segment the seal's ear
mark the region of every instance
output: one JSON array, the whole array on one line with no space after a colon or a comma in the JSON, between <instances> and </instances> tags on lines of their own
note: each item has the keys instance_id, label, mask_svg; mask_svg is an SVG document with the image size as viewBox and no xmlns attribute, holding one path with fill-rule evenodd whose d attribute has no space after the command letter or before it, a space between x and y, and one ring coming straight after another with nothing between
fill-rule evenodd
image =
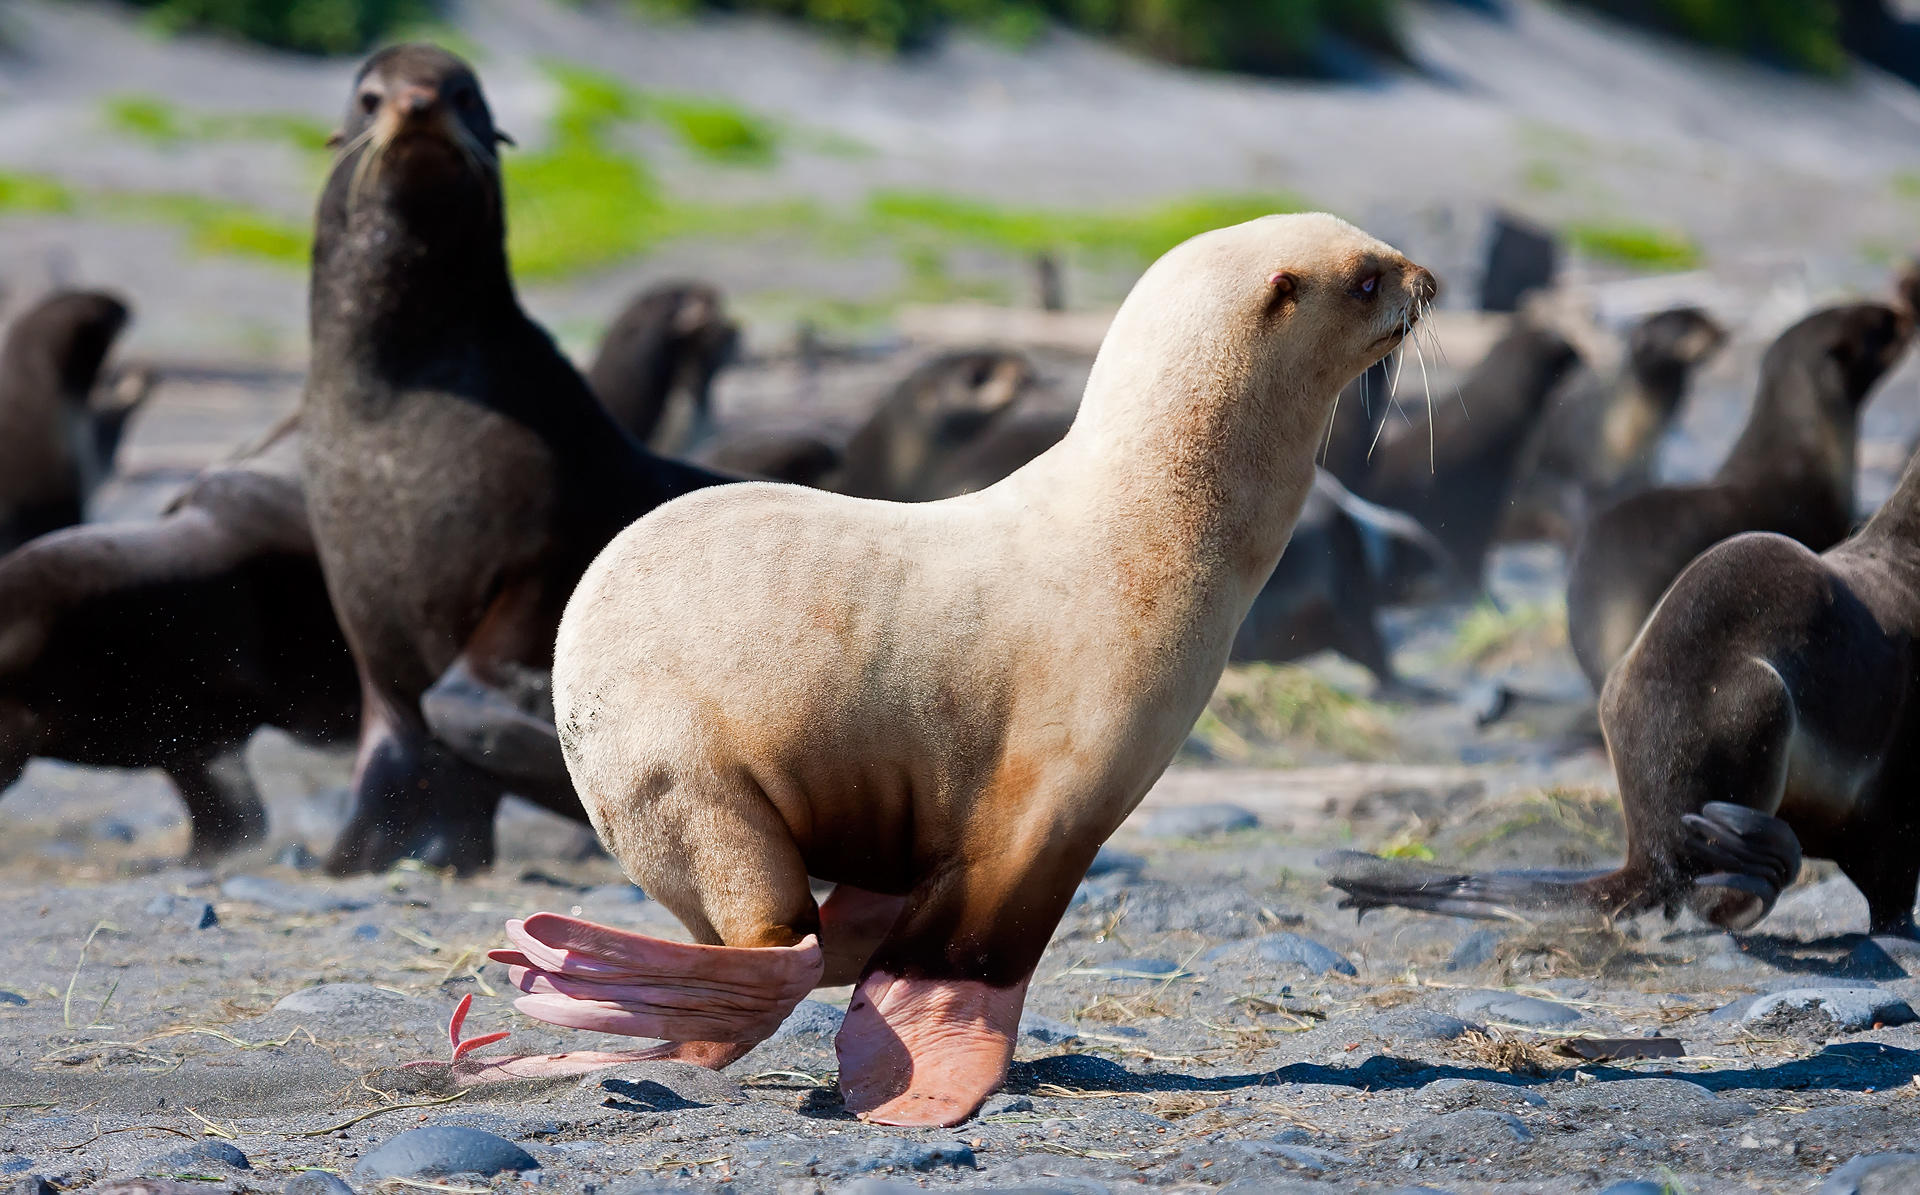
<instances>
[{"instance_id":1,"label":"seal's ear","mask_svg":"<svg viewBox=\"0 0 1920 1195\"><path fill-rule=\"evenodd\" d=\"M1273 273L1268 279L1269 291L1268 308L1270 312L1278 313L1295 301L1298 287L1298 277L1289 271L1281 270Z\"/></svg>"},{"instance_id":2,"label":"seal's ear","mask_svg":"<svg viewBox=\"0 0 1920 1195\"><path fill-rule=\"evenodd\" d=\"M501 130L496 129L494 133L494 140L499 144L503 144L517 148L517 142L512 136Z\"/></svg>"},{"instance_id":3,"label":"seal's ear","mask_svg":"<svg viewBox=\"0 0 1920 1195\"><path fill-rule=\"evenodd\" d=\"M324 143L326 148L331 149L338 149L346 140L345 134L343 130L337 130L330 133L327 137Z\"/></svg>"}]
</instances>

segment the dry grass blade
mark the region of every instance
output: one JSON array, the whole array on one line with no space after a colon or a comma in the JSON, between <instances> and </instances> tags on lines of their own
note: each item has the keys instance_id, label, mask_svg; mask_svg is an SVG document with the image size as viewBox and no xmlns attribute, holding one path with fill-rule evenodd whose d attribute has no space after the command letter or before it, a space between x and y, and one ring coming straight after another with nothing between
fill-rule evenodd
<instances>
[{"instance_id":1,"label":"dry grass blade","mask_svg":"<svg viewBox=\"0 0 1920 1195\"><path fill-rule=\"evenodd\" d=\"M221 1125L200 1114L190 1106L185 1106L185 1111L201 1122L204 1127L206 1135L229 1140L238 1139L238 1127Z\"/></svg>"},{"instance_id":2,"label":"dry grass blade","mask_svg":"<svg viewBox=\"0 0 1920 1195\"><path fill-rule=\"evenodd\" d=\"M289 1137L318 1137L342 1130L378 1115L392 1111L430 1107L447 1104L463 1098L468 1095L471 1089L464 1089L450 1096L427 1100L393 1104L383 1107L369 1110L326 1128L289 1133Z\"/></svg>"},{"instance_id":3,"label":"dry grass blade","mask_svg":"<svg viewBox=\"0 0 1920 1195\"><path fill-rule=\"evenodd\" d=\"M1544 1077L1571 1069L1565 1060L1497 1026L1487 1033L1470 1030L1457 1039L1456 1046L1473 1060L1507 1073L1531 1077Z\"/></svg>"},{"instance_id":4,"label":"dry grass blade","mask_svg":"<svg viewBox=\"0 0 1920 1195\"><path fill-rule=\"evenodd\" d=\"M383 1188L398 1187L448 1193L452 1195L491 1195L491 1189L487 1187L462 1186L442 1183L435 1183L415 1179L394 1177L382 1180L378 1185Z\"/></svg>"},{"instance_id":5,"label":"dry grass blade","mask_svg":"<svg viewBox=\"0 0 1920 1195\"><path fill-rule=\"evenodd\" d=\"M142 1131L155 1131L172 1134L192 1141L197 1139L194 1134L168 1126L160 1125L136 1125L102 1131L78 1143L59 1148L67 1152L77 1151L108 1136L122 1133Z\"/></svg>"}]
</instances>

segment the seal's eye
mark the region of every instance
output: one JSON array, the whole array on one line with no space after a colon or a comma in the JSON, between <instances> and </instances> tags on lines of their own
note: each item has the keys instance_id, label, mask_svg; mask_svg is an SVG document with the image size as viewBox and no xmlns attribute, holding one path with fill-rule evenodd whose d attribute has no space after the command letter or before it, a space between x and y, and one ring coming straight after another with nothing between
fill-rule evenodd
<instances>
[{"instance_id":1,"label":"seal's eye","mask_svg":"<svg viewBox=\"0 0 1920 1195\"><path fill-rule=\"evenodd\" d=\"M362 112L369 115L377 111L381 102L381 98L378 93L371 91L360 93L359 102Z\"/></svg>"},{"instance_id":2,"label":"seal's eye","mask_svg":"<svg viewBox=\"0 0 1920 1195\"><path fill-rule=\"evenodd\" d=\"M1365 276L1358 284L1355 289L1355 293L1364 298L1372 298L1376 293L1380 276L1376 272Z\"/></svg>"}]
</instances>

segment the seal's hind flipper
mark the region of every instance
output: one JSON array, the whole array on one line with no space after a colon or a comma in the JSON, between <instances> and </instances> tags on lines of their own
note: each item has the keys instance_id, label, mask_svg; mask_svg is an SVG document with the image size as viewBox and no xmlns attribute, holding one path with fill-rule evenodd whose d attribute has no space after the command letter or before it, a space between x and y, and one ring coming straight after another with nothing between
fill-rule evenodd
<instances>
[{"instance_id":1,"label":"seal's hind flipper","mask_svg":"<svg viewBox=\"0 0 1920 1195\"><path fill-rule=\"evenodd\" d=\"M1483 919L1518 919L1523 913L1586 907L1591 904L1578 886L1609 873L1605 870L1577 871L1547 869L1492 872L1478 875L1444 869L1410 861L1386 859L1356 851L1336 851L1320 857L1316 861L1327 873L1328 882L1346 893L1339 906L1364 912L1372 908L1399 907Z\"/></svg>"},{"instance_id":2,"label":"seal's hind flipper","mask_svg":"<svg viewBox=\"0 0 1920 1195\"><path fill-rule=\"evenodd\" d=\"M1709 802L1699 814L1686 814L1682 820L1688 831L1685 853L1705 873L1694 880L1688 903L1702 919L1732 932L1750 928L1769 913L1783 891L1798 877L1803 855L1796 835L1785 821L1754 809L1725 802Z\"/></svg>"},{"instance_id":3,"label":"seal's hind flipper","mask_svg":"<svg viewBox=\"0 0 1920 1195\"><path fill-rule=\"evenodd\" d=\"M968 1119L1002 1082L1011 1056L1030 976L1004 988L977 981L893 976L876 970L865 977L856 990L835 1044L846 1108L868 1123L920 1127L950 1127Z\"/></svg>"}]
</instances>

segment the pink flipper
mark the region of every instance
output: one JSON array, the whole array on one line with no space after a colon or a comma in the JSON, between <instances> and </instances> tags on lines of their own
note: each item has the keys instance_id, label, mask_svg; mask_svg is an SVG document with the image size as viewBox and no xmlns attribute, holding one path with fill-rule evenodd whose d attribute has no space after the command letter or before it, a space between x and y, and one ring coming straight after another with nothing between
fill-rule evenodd
<instances>
[{"instance_id":1,"label":"pink flipper","mask_svg":"<svg viewBox=\"0 0 1920 1195\"><path fill-rule=\"evenodd\" d=\"M818 983L823 964L818 940L811 935L791 947L740 948L671 942L555 914L542 913L505 927L515 949L490 951L489 958L508 964L510 982L525 994L514 1003L517 1009L538 1019L563 1026L685 1043L754 1043L773 1033L793 1007Z\"/></svg>"},{"instance_id":2,"label":"pink flipper","mask_svg":"<svg viewBox=\"0 0 1920 1195\"><path fill-rule=\"evenodd\" d=\"M977 981L898 978L875 971L859 984L836 1042L842 1091L847 1109L872 1124L951 1127L969 1118L1005 1078L1029 978L1005 988Z\"/></svg>"}]
</instances>

